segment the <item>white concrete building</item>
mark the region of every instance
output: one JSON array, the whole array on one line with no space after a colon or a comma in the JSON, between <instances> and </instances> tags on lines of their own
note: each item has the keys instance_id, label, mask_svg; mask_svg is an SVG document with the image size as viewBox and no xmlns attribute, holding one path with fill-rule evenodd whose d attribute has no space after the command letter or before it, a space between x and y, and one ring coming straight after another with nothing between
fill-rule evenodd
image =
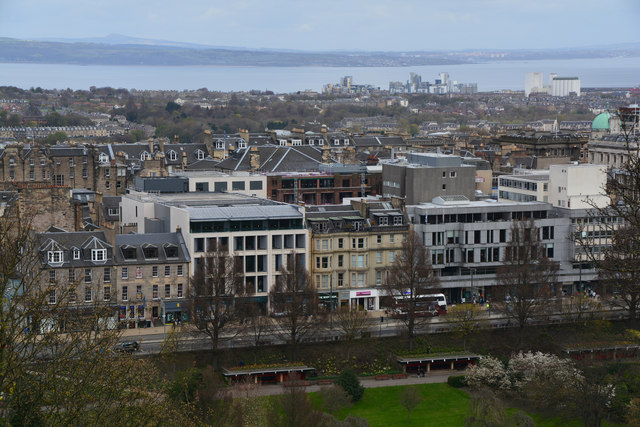
<instances>
[{"instance_id":1,"label":"white concrete building","mask_svg":"<svg viewBox=\"0 0 640 427\"><path fill-rule=\"evenodd\" d=\"M574 92L578 96L580 96L580 81L578 77L556 77L551 78L551 96L567 96Z\"/></svg>"},{"instance_id":2,"label":"white concrete building","mask_svg":"<svg viewBox=\"0 0 640 427\"><path fill-rule=\"evenodd\" d=\"M529 96L533 92L540 92L543 88L543 72L530 72L525 74L525 96Z\"/></svg>"},{"instance_id":3,"label":"white concrete building","mask_svg":"<svg viewBox=\"0 0 640 427\"><path fill-rule=\"evenodd\" d=\"M176 176L188 178L189 182L189 192L229 192L243 194L263 198L267 198L267 175L255 174L247 172L240 172L226 173L215 171L186 171L175 173Z\"/></svg>"},{"instance_id":4,"label":"white concrete building","mask_svg":"<svg viewBox=\"0 0 640 427\"><path fill-rule=\"evenodd\" d=\"M529 202L533 201L548 202L549 170L532 170L516 168L512 175L503 175L498 178L498 197L499 201Z\"/></svg>"},{"instance_id":5,"label":"white concrete building","mask_svg":"<svg viewBox=\"0 0 640 427\"><path fill-rule=\"evenodd\" d=\"M590 209L594 207L605 207L609 202L609 198L605 193L605 188L607 177L605 165L582 164L572 164L568 165L551 165L549 171L549 203L556 207L571 209Z\"/></svg>"},{"instance_id":6,"label":"white concrete building","mask_svg":"<svg viewBox=\"0 0 640 427\"><path fill-rule=\"evenodd\" d=\"M159 195L132 191L122 197L122 223L130 227L135 226L138 233L181 231L192 259L191 274L195 272L207 252L219 247L226 247L230 255L241 259L244 275L245 285L254 299L267 309L268 293L283 269L294 257L308 267L308 231L304 228L304 212L296 206L238 194L197 192Z\"/></svg>"}]
</instances>

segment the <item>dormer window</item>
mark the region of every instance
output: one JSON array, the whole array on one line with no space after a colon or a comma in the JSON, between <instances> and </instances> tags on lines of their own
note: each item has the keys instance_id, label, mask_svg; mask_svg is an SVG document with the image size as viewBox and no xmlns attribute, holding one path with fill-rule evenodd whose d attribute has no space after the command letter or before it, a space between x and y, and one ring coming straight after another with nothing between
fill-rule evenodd
<instances>
[{"instance_id":1,"label":"dormer window","mask_svg":"<svg viewBox=\"0 0 640 427\"><path fill-rule=\"evenodd\" d=\"M338 139L334 139L334 145L338 145L340 144L340 140Z\"/></svg>"},{"instance_id":2,"label":"dormer window","mask_svg":"<svg viewBox=\"0 0 640 427\"><path fill-rule=\"evenodd\" d=\"M62 264L63 262L63 252L61 251L48 251L47 255L49 264Z\"/></svg>"},{"instance_id":3,"label":"dormer window","mask_svg":"<svg viewBox=\"0 0 640 427\"><path fill-rule=\"evenodd\" d=\"M105 153L101 153L99 156L99 163L104 164L109 162L109 156Z\"/></svg>"},{"instance_id":4,"label":"dormer window","mask_svg":"<svg viewBox=\"0 0 640 427\"><path fill-rule=\"evenodd\" d=\"M168 156L171 161L173 161L177 160L177 154L174 150L170 150L168 153Z\"/></svg>"},{"instance_id":5,"label":"dormer window","mask_svg":"<svg viewBox=\"0 0 640 427\"><path fill-rule=\"evenodd\" d=\"M158 248L154 246L148 246L143 248L143 253L145 258L148 259L157 259L158 257Z\"/></svg>"},{"instance_id":6,"label":"dormer window","mask_svg":"<svg viewBox=\"0 0 640 427\"><path fill-rule=\"evenodd\" d=\"M349 139L344 139L344 145L349 145Z\"/></svg>"},{"instance_id":7,"label":"dormer window","mask_svg":"<svg viewBox=\"0 0 640 427\"><path fill-rule=\"evenodd\" d=\"M403 223L403 216L394 216L393 220L393 224L396 225L402 225Z\"/></svg>"},{"instance_id":8,"label":"dormer window","mask_svg":"<svg viewBox=\"0 0 640 427\"><path fill-rule=\"evenodd\" d=\"M178 248L175 246L171 245L164 247L166 257L169 258L177 258L178 256Z\"/></svg>"},{"instance_id":9,"label":"dormer window","mask_svg":"<svg viewBox=\"0 0 640 427\"><path fill-rule=\"evenodd\" d=\"M324 144L324 139L319 139L318 141L318 145L323 146Z\"/></svg>"},{"instance_id":10,"label":"dormer window","mask_svg":"<svg viewBox=\"0 0 640 427\"><path fill-rule=\"evenodd\" d=\"M308 145L312 145L311 146L315 144L315 141L313 139L309 139L308 141Z\"/></svg>"},{"instance_id":11,"label":"dormer window","mask_svg":"<svg viewBox=\"0 0 640 427\"><path fill-rule=\"evenodd\" d=\"M199 160L203 160L205 158L205 154L202 150L198 149L196 152L196 158Z\"/></svg>"},{"instance_id":12,"label":"dormer window","mask_svg":"<svg viewBox=\"0 0 640 427\"><path fill-rule=\"evenodd\" d=\"M388 225L388 217L384 216L383 216L379 218L379 225Z\"/></svg>"},{"instance_id":13,"label":"dormer window","mask_svg":"<svg viewBox=\"0 0 640 427\"><path fill-rule=\"evenodd\" d=\"M217 140L216 143L216 149L221 150L223 150L225 147L225 142L222 140Z\"/></svg>"},{"instance_id":14,"label":"dormer window","mask_svg":"<svg viewBox=\"0 0 640 427\"><path fill-rule=\"evenodd\" d=\"M247 142L242 139L241 138L238 142L238 148L242 149L247 148Z\"/></svg>"},{"instance_id":15,"label":"dormer window","mask_svg":"<svg viewBox=\"0 0 640 427\"><path fill-rule=\"evenodd\" d=\"M73 254L73 259L75 260L79 260L80 258L80 250L77 248L75 248L72 250Z\"/></svg>"},{"instance_id":16,"label":"dormer window","mask_svg":"<svg viewBox=\"0 0 640 427\"><path fill-rule=\"evenodd\" d=\"M106 261L106 249L92 249L91 252L91 260L95 262L104 261Z\"/></svg>"},{"instance_id":17,"label":"dormer window","mask_svg":"<svg viewBox=\"0 0 640 427\"><path fill-rule=\"evenodd\" d=\"M302 140L298 139L293 139L292 142L292 146L301 146L302 144Z\"/></svg>"},{"instance_id":18,"label":"dormer window","mask_svg":"<svg viewBox=\"0 0 640 427\"><path fill-rule=\"evenodd\" d=\"M282 146L286 146L287 144L287 140L282 139L280 140L279 141L279 145Z\"/></svg>"},{"instance_id":19,"label":"dormer window","mask_svg":"<svg viewBox=\"0 0 640 427\"><path fill-rule=\"evenodd\" d=\"M124 259L127 260L133 260L137 259L136 251L136 247L121 247L121 251Z\"/></svg>"},{"instance_id":20,"label":"dormer window","mask_svg":"<svg viewBox=\"0 0 640 427\"><path fill-rule=\"evenodd\" d=\"M148 152L144 151L140 154L140 160L144 161L145 160L149 160L151 159L151 155Z\"/></svg>"}]
</instances>

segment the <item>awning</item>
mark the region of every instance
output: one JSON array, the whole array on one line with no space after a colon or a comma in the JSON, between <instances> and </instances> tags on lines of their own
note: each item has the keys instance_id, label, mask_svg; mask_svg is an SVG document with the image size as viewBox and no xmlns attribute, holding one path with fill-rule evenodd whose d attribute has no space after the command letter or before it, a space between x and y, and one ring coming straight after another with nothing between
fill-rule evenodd
<instances>
[{"instance_id":1,"label":"awning","mask_svg":"<svg viewBox=\"0 0 640 427\"><path fill-rule=\"evenodd\" d=\"M166 312L182 311L186 309L186 306L184 301L167 301L164 303L165 311Z\"/></svg>"}]
</instances>

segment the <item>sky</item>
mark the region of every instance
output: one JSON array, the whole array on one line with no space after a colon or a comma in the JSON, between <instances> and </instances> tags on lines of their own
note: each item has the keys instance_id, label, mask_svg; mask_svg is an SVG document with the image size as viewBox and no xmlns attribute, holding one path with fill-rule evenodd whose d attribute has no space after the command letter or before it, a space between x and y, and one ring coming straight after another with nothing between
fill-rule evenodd
<instances>
[{"instance_id":1,"label":"sky","mask_svg":"<svg viewBox=\"0 0 640 427\"><path fill-rule=\"evenodd\" d=\"M575 47L640 42L640 0L318 0L0 0L0 36L24 39L101 37L115 33L133 37L167 40L218 46L306 50L416 51L482 49L537 49Z\"/></svg>"}]
</instances>

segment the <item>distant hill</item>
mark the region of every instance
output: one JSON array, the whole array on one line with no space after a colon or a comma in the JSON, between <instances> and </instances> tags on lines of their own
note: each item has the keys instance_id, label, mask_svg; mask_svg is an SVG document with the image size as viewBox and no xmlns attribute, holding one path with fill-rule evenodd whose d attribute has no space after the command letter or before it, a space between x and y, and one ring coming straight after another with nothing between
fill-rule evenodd
<instances>
[{"instance_id":1,"label":"distant hill","mask_svg":"<svg viewBox=\"0 0 640 427\"><path fill-rule=\"evenodd\" d=\"M500 60L590 58L622 56L640 56L640 46L632 44L615 49L603 47L549 50L528 50L514 51L482 50L447 52L440 51L434 52L303 52L299 51L224 47L216 47L159 40L133 38L119 35L111 35L106 37L81 41L63 41L22 40L9 38L0 38L0 62L11 63L46 63L92 65L124 65L173 66L196 65L241 66L315 66L338 67L379 67L459 64Z\"/></svg>"}]
</instances>

